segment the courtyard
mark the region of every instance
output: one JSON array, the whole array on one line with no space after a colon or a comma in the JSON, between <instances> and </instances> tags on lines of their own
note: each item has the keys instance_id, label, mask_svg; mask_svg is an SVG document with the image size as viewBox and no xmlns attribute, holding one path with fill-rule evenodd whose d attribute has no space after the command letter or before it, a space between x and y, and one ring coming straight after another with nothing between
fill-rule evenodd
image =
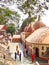
<instances>
[{"instance_id":1,"label":"courtyard","mask_svg":"<svg viewBox=\"0 0 49 65\"><path fill-rule=\"evenodd\" d=\"M20 65L18 64L23 65L34 65L34 63L32 63L31 58L30 56L24 57L23 52L23 48L24 48L22 44L20 43L11 43L13 42L9 43L9 52L11 53L11 57L15 60L15 56L14 58L15 54L14 54L16 51L16 46L18 46L19 53L20 51L21 53L21 61L19 60L19 56L17 56L16 61L17 64ZM42 61L37 58L36 57L35 62L40 63L47 63L47 61Z\"/></svg>"}]
</instances>

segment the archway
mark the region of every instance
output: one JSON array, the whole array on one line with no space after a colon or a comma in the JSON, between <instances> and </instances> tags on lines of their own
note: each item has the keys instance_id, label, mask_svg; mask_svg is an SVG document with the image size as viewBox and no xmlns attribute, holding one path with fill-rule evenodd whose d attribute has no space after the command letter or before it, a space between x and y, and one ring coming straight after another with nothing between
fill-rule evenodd
<instances>
[{"instance_id":1,"label":"archway","mask_svg":"<svg viewBox=\"0 0 49 65\"><path fill-rule=\"evenodd\" d=\"M39 57L39 49L37 47L35 50L35 56L38 57Z\"/></svg>"}]
</instances>

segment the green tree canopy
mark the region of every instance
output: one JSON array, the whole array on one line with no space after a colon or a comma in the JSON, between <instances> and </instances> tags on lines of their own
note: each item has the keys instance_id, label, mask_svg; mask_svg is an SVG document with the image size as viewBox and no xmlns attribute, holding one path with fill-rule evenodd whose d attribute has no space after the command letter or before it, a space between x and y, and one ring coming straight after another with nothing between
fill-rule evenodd
<instances>
[{"instance_id":1,"label":"green tree canopy","mask_svg":"<svg viewBox=\"0 0 49 65\"><path fill-rule=\"evenodd\" d=\"M20 18L19 14L17 12L13 11L10 10L6 8L1 8L0 6L0 24L7 24L8 22L8 20L10 20L14 21L18 23Z\"/></svg>"},{"instance_id":2,"label":"green tree canopy","mask_svg":"<svg viewBox=\"0 0 49 65\"><path fill-rule=\"evenodd\" d=\"M6 0L8 1L4 0L5 2L11 4L13 1L13 4L16 3L18 8L25 13L28 13L30 17L31 15L35 16L43 14L45 9L48 10L49 5L46 3L49 3L49 0Z\"/></svg>"},{"instance_id":3,"label":"green tree canopy","mask_svg":"<svg viewBox=\"0 0 49 65\"><path fill-rule=\"evenodd\" d=\"M15 25L11 23L12 24L7 25L7 32L12 34L13 35L15 33L16 29L15 30Z\"/></svg>"},{"instance_id":4,"label":"green tree canopy","mask_svg":"<svg viewBox=\"0 0 49 65\"><path fill-rule=\"evenodd\" d=\"M19 9L23 11L24 13L28 13L30 17L31 16L34 15L32 16L42 15L46 9L47 11L48 9L48 4L46 3L49 3L49 0L41 0L43 1L39 0L26 0L24 3L22 2L23 3L20 7L19 5ZM20 1L21 0L19 0L19 1Z\"/></svg>"}]
</instances>

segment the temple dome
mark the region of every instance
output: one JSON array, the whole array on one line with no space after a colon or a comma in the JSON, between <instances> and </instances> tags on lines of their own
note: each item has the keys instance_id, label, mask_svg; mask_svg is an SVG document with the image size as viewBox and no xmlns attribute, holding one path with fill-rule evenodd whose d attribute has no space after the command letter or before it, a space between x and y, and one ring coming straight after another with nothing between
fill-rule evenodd
<instances>
[{"instance_id":1,"label":"temple dome","mask_svg":"<svg viewBox=\"0 0 49 65\"><path fill-rule=\"evenodd\" d=\"M39 20L35 22L32 22L27 26L24 28L24 32L31 32L31 33L38 29L38 28L45 27L47 26L40 20Z\"/></svg>"},{"instance_id":2,"label":"temple dome","mask_svg":"<svg viewBox=\"0 0 49 65\"><path fill-rule=\"evenodd\" d=\"M47 26L40 20L39 20L35 22L34 22L33 26L35 30L39 28Z\"/></svg>"},{"instance_id":3,"label":"temple dome","mask_svg":"<svg viewBox=\"0 0 49 65\"><path fill-rule=\"evenodd\" d=\"M34 31L30 36L26 38L26 42L38 44L49 44L49 28L47 27L44 27L40 28Z\"/></svg>"}]
</instances>

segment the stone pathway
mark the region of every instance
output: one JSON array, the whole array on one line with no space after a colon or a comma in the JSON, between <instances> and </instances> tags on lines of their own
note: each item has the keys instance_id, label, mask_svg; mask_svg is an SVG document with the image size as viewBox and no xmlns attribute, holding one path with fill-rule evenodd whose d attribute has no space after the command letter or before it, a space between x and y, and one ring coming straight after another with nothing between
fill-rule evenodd
<instances>
[{"instance_id":1,"label":"stone pathway","mask_svg":"<svg viewBox=\"0 0 49 65\"><path fill-rule=\"evenodd\" d=\"M34 65L34 63L32 63L30 58L29 57L25 58L23 54L23 45L20 43L12 43L8 46L10 46L10 50L11 56L14 60L14 52L16 51L16 47L18 44L18 48L22 55L21 60L20 62L18 56L17 55L16 63L19 65Z\"/></svg>"},{"instance_id":2,"label":"stone pathway","mask_svg":"<svg viewBox=\"0 0 49 65\"><path fill-rule=\"evenodd\" d=\"M20 43L12 43L8 46L10 46L10 50L9 50L11 54L11 56L14 60L14 54L16 50L16 46L18 45L18 48L22 55L21 62L19 61L18 56L16 61L18 65L33 65L35 64L31 62L31 58L29 57L25 58L23 54L23 45ZM36 63L36 61L40 63L49 63L46 61L39 60L39 58L36 58L35 61Z\"/></svg>"}]
</instances>

